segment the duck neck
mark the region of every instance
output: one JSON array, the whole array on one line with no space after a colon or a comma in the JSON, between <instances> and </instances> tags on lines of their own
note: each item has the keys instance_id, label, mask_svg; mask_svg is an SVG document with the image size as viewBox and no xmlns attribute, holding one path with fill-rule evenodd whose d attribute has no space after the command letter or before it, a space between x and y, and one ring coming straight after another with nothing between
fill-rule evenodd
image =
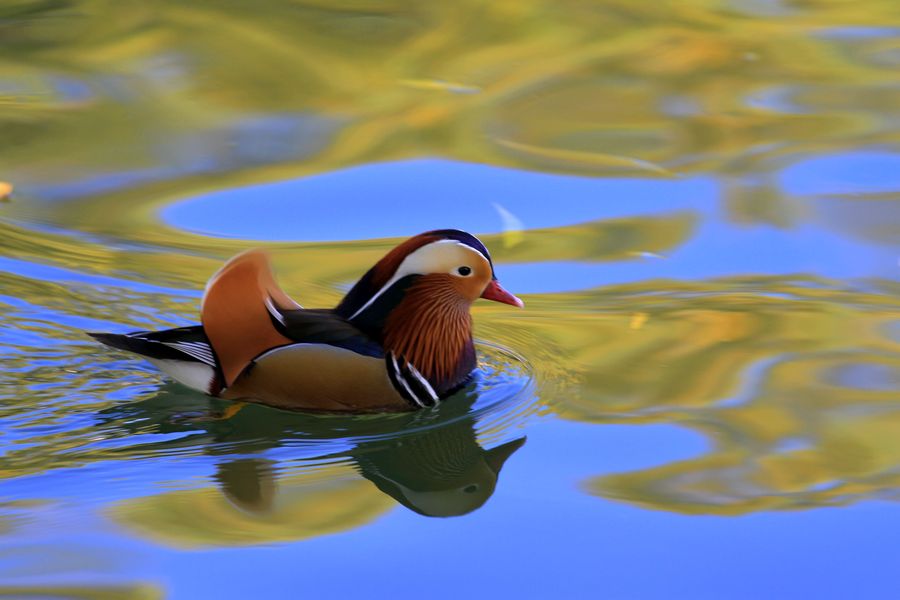
<instances>
[{"instance_id":1,"label":"duck neck","mask_svg":"<svg viewBox=\"0 0 900 600\"><path fill-rule=\"evenodd\" d=\"M457 292L452 283L440 276L423 276L407 289L402 301L392 310L385 323L382 332L384 350L404 358L426 377L441 396L464 383L476 366L476 358L472 333L472 320L469 311L470 303Z\"/></svg>"}]
</instances>

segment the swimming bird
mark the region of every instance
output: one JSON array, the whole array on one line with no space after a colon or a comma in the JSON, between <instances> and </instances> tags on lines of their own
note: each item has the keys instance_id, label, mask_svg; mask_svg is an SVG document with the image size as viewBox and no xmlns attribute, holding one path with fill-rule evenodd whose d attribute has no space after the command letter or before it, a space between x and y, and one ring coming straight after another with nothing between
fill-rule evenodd
<instances>
[{"instance_id":1,"label":"swimming bird","mask_svg":"<svg viewBox=\"0 0 900 600\"><path fill-rule=\"evenodd\" d=\"M277 285L266 252L251 249L230 259L209 281L201 303L201 325L158 331L139 331L126 334L89 333L108 346L138 353L182 384L215 397L256 402L287 409L366 412L410 410L433 406L467 384L476 366L470 307L476 299L483 298L519 307L524 303L499 285L488 249L474 235L455 229L434 230L410 238L386 254L350 290L334 309L303 309Z\"/></svg>"}]
</instances>

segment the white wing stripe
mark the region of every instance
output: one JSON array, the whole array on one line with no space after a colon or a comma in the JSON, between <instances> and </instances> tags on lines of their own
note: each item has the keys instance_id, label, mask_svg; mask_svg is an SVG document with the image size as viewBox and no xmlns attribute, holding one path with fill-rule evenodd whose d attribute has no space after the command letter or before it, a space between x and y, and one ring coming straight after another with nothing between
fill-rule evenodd
<instances>
[{"instance_id":1,"label":"white wing stripe","mask_svg":"<svg viewBox=\"0 0 900 600\"><path fill-rule=\"evenodd\" d=\"M399 381L410 396L419 406L424 408L425 406L421 400L416 395L405 380L396 360L396 356L391 352L390 356L396 378Z\"/></svg>"},{"instance_id":2,"label":"white wing stripe","mask_svg":"<svg viewBox=\"0 0 900 600\"><path fill-rule=\"evenodd\" d=\"M407 366L410 372L422 385L429 394L435 403L440 399L430 384L415 367L412 363L407 363Z\"/></svg>"},{"instance_id":3,"label":"white wing stripe","mask_svg":"<svg viewBox=\"0 0 900 600\"><path fill-rule=\"evenodd\" d=\"M283 316L274 304L271 297L267 296L265 300L265 304L268 311L270 315L278 321L281 325L285 325L285 321Z\"/></svg>"},{"instance_id":4,"label":"white wing stripe","mask_svg":"<svg viewBox=\"0 0 900 600\"><path fill-rule=\"evenodd\" d=\"M202 342L161 342L161 343L191 356L202 362L215 367L215 361L210 346Z\"/></svg>"}]
</instances>

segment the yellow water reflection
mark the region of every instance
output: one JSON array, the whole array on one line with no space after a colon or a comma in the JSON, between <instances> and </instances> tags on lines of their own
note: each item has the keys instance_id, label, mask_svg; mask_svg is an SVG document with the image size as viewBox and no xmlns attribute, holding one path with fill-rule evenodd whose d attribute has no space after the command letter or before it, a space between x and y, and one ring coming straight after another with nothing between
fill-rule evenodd
<instances>
[{"instance_id":1,"label":"yellow water reflection","mask_svg":"<svg viewBox=\"0 0 900 600\"><path fill-rule=\"evenodd\" d=\"M896 392L900 377L896 329L900 315L894 296L830 288L823 281L770 278L747 279L703 284L667 283L665 293L656 293L647 285L610 288L565 300L568 317L560 318L550 311L514 322L528 339L547 341L577 375L553 406L564 418L601 423L674 423L697 431L709 440L710 450L696 458L641 471L596 477L585 484L589 492L651 508L701 514L737 514L759 510L840 504L873 497L893 497L900 460L900 400ZM491 322L498 332L514 323ZM633 307L637 301L642 312L636 321Z\"/></svg>"},{"instance_id":2,"label":"yellow water reflection","mask_svg":"<svg viewBox=\"0 0 900 600\"><path fill-rule=\"evenodd\" d=\"M219 447L221 430L194 432L170 422L175 412L208 409L207 401L172 392L157 373L120 354L99 348L83 335L85 329L168 327L196 320L199 291L224 259L259 242L197 235L160 222L160 209L201 193L394 160L429 157L571 175L651 179L659 183L694 175L712 180L723 223L791 234L813 226L829 232L803 244L857 243L891 251L898 238L896 191L879 181L862 190L793 190L782 181L785 169L822 156L880 151L896 144L895 114L900 101L895 34L896 0L774 2L691 0L673 3L556 0L435 2L314 0L204 3L85 0L76 4L15 2L0 7L0 181L0 200L15 186L15 194L0 206L1 418L8 438L0 464L0 481L92 465L161 460L172 453L216 462L211 482L113 501L106 512L128 531L179 547L250 545L302 539L363 527L398 505L432 516L466 514L491 498L501 465L518 447L513 441L486 449L471 424L420 440L424 456L441 458L451 448L464 460L460 471L431 472L394 447L345 452L328 468L290 470L265 455L297 432L269 420L248 421L233 457ZM897 501L900 484L900 289L891 278L838 280L809 275L769 276L779 257L749 275L671 280L656 275L623 285L575 284L526 296L527 310L516 315L497 307L476 307L477 336L512 348L536 367L540 413L596 426L666 424L699 433L708 446L699 456L615 474L597 471L580 488L598 497L663 511L722 515L845 504L877 498ZM624 266L668 256L698 241L707 216L674 206L636 214L482 236L502 268ZM307 306L328 306L397 239L360 240L348 243L268 243L285 289ZM47 588L43 595L102 596L106 590ZM154 597L155 588L138 586L108 593ZM340 208L340 219L369 198L362 193ZM627 205L633 198L596 198L609 206ZM427 210L431 191L423 183L421 205ZM0 528L15 533L16 522L1 518ZM703 263L718 247L693 254Z\"/></svg>"},{"instance_id":3,"label":"yellow water reflection","mask_svg":"<svg viewBox=\"0 0 900 600\"><path fill-rule=\"evenodd\" d=\"M280 482L278 495L274 489L259 490L258 495L249 499L239 491L228 490L227 494L211 488L172 492L153 497L134 499L112 509L113 518L144 536L171 544L190 547L246 545L298 540L353 529L367 524L391 509L394 503L365 481L361 481L350 466L310 472ZM270 475L261 481L263 485L274 485ZM235 484L243 481L241 476L234 476Z\"/></svg>"},{"instance_id":4,"label":"yellow water reflection","mask_svg":"<svg viewBox=\"0 0 900 600\"><path fill-rule=\"evenodd\" d=\"M19 599L23 600L33 598L40 600L51 598L65 600L163 600L167 595L161 587L151 584L137 584L135 585L61 585L57 586L47 585L24 586L0 585L0 598Z\"/></svg>"},{"instance_id":5,"label":"yellow water reflection","mask_svg":"<svg viewBox=\"0 0 900 600\"><path fill-rule=\"evenodd\" d=\"M503 464L525 443L521 437L486 450L479 441L474 414L465 415L475 398L460 397L454 411L465 416L446 422L446 415L419 432L395 425L389 437L378 436L347 442L352 448L331 454L326 452L307 464L293 465L258 456L262 452L291 442L298 430L315 436L316 428L329 425L329 418L294 422L287 415L253 407L250 415L239 413L226 424L212 426L204 441L205 451L218 457L213 485L132 498L112 505L108 510L115 521L154 540L181 547L239 546L299 540L355 529L373 521L400 504L417 513L431 517L463 516L479 508L493 496ZM119 418L132 423L142 411L163 411L174 398L165 394L126 410ZM174 440L156 443L157 452L198 446L196 440L189 446ZM235 451L257 453L253 458L230 454ZM330 425L339 429L348 419ZM415 424L416 416L403 419Z\"/></svg>"},{"instance_id":6,"label":"yellow water reflection","mask_svg":"<svg viewBox=\"0 0 900 600\"><path fill-rule=\"evenodd\" d=\"M897 104L897 72L890 37L877 33L895 14L892 0L876 0L856 5L819 0L785 4L776 19L745 3L705 0L646 6L623 0L589 3L545 0L482 2L284 2L189 4L168 0L150 8L111 0L89 0L77 11L17 3L0 9L2 39L9 52L0 57L6 87L0 89L0 124L6 133L0 163L25 184L50 183L157 167L162 173L133 183L160 197L176 190L158 179L179 180L179 193L327 170L348 165L425 155L440 155L468 161L597 175L719 171L735 177L766 170L798 153L891 141L890 129L882 126ZM259 133L235 127L240 119L261 119ZM206 165L197 164L195 147L210 153Z\"/></svg>"}]
</instances>

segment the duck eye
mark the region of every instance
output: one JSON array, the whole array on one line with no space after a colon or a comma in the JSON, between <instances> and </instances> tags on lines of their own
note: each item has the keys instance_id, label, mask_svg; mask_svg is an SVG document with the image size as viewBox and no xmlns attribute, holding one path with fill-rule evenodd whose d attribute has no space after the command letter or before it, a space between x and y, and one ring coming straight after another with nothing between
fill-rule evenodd
<instances>
[{"instance_id":1,"label":"duck eye","mask_svg":"<svg viewBox=\"0 0 900 600\"><path fill-rule=\"evenodd\" d=\"M457 269L458 274L462 276L467 276L471 274L472 270L470 267L466 266L462 266Z\"/></svg>"}]
</instances>

